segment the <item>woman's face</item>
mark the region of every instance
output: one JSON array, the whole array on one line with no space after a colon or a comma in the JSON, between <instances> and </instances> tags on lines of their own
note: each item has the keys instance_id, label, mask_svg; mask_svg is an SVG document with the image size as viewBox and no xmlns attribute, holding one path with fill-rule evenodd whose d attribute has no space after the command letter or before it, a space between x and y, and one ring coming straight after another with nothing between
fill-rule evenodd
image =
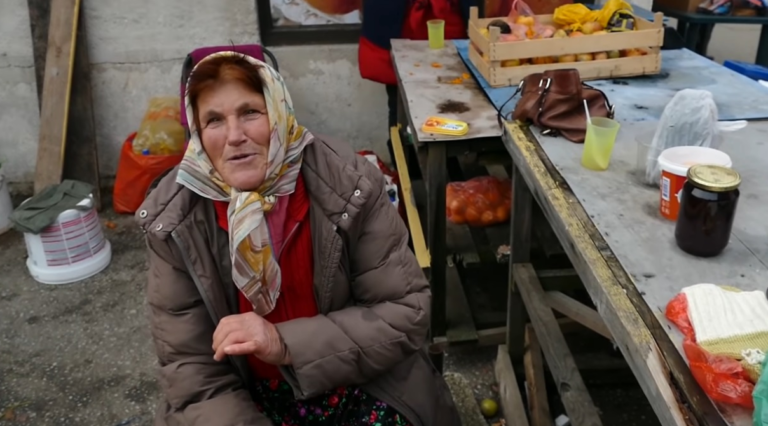
<instances>
[{"instance_id":1,"label":"woman's face","mask_svg":"<svg viewBox=\"0 0 768 426\"><path fill-rule=\"evenodd\" d=\"M269 121L264 96L239 81L228 80L220 82L201 92L197 99L197 107L200 126L200 134L202 145L216 170L228 185L242 191L252 191L257 189L265 179L270 137Z\"/></svg>"}]
</instances>

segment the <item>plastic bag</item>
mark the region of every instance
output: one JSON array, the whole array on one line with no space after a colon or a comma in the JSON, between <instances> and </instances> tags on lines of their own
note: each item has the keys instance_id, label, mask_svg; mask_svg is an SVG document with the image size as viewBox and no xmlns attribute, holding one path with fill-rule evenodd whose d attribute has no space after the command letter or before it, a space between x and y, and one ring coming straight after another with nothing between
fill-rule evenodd
<instances>
[{"instance_id":1,"label":"plastic bag","mask_svg":"<svg viewBox=\"0 0 768 426\"><path fill-rule=\"evenodd\" d=\"M181 162L183 154L175 155L136 155L132 147L136 132L127 138L122 147L113 190L113 209L118 213L132 213L136 211L144 200L148 189L154 180L168 170L174 167Z\"/></svg>"},{"instance_id":2,"label":"plastic bag","mask_svg":"<svg viewBox=\"0 0 768 426\"><path fill-rule=\"evenodd\" d=\"M698 384L702 387L706 394L715 401L728 404L734 404L750 409L754 409L754 402L752 396L754 385L749 380L748 376L741 363L729 357L712 355L690 340L685 340L683 344L685 354L689 362L691 371Z\"/></svg>"},{"instance_id":3,"label":"plastic bag","mask_svg":"<svg viewBox=\"0 0 768 426\"><path fill-rule=\"evenodd\" d=\"M763 373L760 377L753 391L753 400L755 408L753 415L753 426L768 426L768 373ZM766 372L766 362L768 361L768 357L762 362L762 371Z\"/></svg>"},{"instance_id":4,"label":"plastic bag","mask_svg":"<svg viewBox=\"0 0 768 426\"><path fill-rule=\"evenodd\" d=\"M522 24L532 28L537 22L535 15L530 7L522 0L514 0L508 17L509 24Z\"/></svg>"},{"instance_id":5,"label":"plastic bag","mask_svg":"<svg viewBox=\"0 0 768 426\"><path fill-rule=\"evenodd\" d=\"M694 330L688 315L688 303L685 294L679 293L667 304L665 315L681 332L684 336L683 348L693 376L709 397L716 401L729 404L734 404L749 408L753 407L752 393L754 386L750 381L747 372L739 361L725 356L712 355L696 344Z\"/></svg>"},{"instance_id":6,"label":"plastic bag","mask_svg":"<svg viewBox=\"0 0 768 426\"><path fill-rule=\"evenodd\" d=\"M157 97L150 99L147 110L143 118L133 145L134 154L165 155L177 155L183 153L185 142L185 132L180 122L180 97Z\"/></svg>"},{"instance_id":7,"label":"plastic bag","mask_svg":"<svg viewBox=\"0 0 768 426\"><path fill-rule=\"evenodd\" d=\"M511 181L507 179L503 180L492 176L481 176L462 182L451 182L446 187L446 215L449 221L456 224L467 224L471 226L487 226L509 221L511 206Z\"/></svg>"},{"instance_id":8,"label":"plastic bag","mask_svg":"<svg viewBox=\"0 0 768 426\"><path fill-rule=\"evenodd\" d=\"M632 5L624 0L609 0L598 10L592 10L583 4L579 3L568 4L557 7L554 11L552 19L557 26L567 29L576 30L580 30L582 25L587 22L598 22L602 28L607 28L610 20L616 11L621 10L633 11Z\"/></svg>"},{"instance_id":9,"label":"plastic bag","mask_svg":"<svg viewBox=\"0 0 768 426\"><path fill-rule=\"evenodd\" d=\"M676 93L665 107L654 135L648 154L646 166L646 180L648 184L659 185L661 171L657 161L660 154L666 149L677 146L697 146L710 147L713 139L716 134L718 113L717 108L711 93L705 90L691 89L685 89Z\"/></svg>"},{"instance_id":10,"label":"plastic bag","mask_svg":"<svg viewBox=\"0 0 768 426\"><path fill-rule=\"evenodd\" d=\"M356 153L362 156L378 168L384 176L385 184L384 189L387 194L390 201L398 211L398 212L407 227L408 223L404 203L401 202L402 198L402 193L398 173L390 169L378 156L375 152L367 150L359 151Z\"/></svg>"}]
</instances>

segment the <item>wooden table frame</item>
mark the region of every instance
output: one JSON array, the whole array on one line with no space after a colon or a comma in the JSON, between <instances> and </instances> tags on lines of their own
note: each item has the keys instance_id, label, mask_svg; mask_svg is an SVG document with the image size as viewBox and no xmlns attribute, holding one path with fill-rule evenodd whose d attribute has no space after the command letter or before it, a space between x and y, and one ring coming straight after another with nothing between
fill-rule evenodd
<instances>
[{"instance_id":1,"label":"wooden table frame","mask_svg":"<svg viewBox=\"0 0 768 426\"><path fill-rule=\"evenodd\" d=\"M447 336L448 327L447 322L447 259L448 253L446 239L446 195L445 188L448 182L448 159L469 152L500 152L504 149L500 138L480 138L454 141L433 141L421 143L417 140L414 141L425 161L424 180L428 182L427 201L426 242L427 252L421 256L429 260L429 268L422 267L429 279L432 294L431 313L431 356L436 367L441 371L444 352L449 342ZM398 171L407 170L407 160L402 145L403 133L399 130L409 124L405 108L403 85L399 85L398 102L398 118L399 128L391 128L391 138L397 162L403 161L404 167L399 167ZM418 215L418 212L414 210L407 215ZM410 179L407 180L410 194ZM417 230L423 230L420 223Z\"/></svg>"},{"instance_id":2,"label":"wooden table frame","mask_svg":"<svg viewBox=\"0 0 768 426\"><path fill-rule=\"evenodd\" d=\"M695 381L682 357L599 232L586 212L541 148L531 132L515 123L507 123L504 138L505 145L513 161L513 204L511 232L512 250L510 273L507 350L513 362L520 361L524 355L526 312L534 329L567 411L574 425L594 425L601 424L552 313L552 305L545 302L547 297L529 261L530 245L530 212L534 200L539 204L582 281L607 329L628 363L656 414L663 425L687 425L691 424L726 425L712 403ZM500 377L500 388L510 388L515 377ZM508 355L500 352L500 363ZM503 407L514 402L502 401Z\"/></svg>"}]
</instances>

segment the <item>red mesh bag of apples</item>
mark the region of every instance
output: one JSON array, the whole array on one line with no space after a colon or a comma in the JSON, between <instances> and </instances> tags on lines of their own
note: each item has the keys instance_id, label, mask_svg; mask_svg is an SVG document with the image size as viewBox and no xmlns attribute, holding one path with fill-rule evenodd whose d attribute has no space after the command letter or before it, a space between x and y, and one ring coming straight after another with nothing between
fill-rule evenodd
<instances>
[{"instance_id":1,"label":"red mesh bag of apples","mask_svg":"<svg viewBox=\"0 0 768 426\"><path fill-rule=\"evenodd\" d=\"M507 179L501 179L491 176L481 176L462 182L451 182L446 187L446 211L447 219L455 224L465 224L478 227L493 225L509 221L511 206L511 181Z\"/></svg>"}]
</instances>

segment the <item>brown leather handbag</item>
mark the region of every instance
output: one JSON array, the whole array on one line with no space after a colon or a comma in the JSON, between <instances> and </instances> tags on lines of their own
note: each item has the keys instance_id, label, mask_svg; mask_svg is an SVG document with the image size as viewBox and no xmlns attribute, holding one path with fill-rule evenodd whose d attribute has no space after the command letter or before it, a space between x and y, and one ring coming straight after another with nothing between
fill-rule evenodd
<instances>
[{"instance_id":1,"label":"brown leather handbag","mask_svg":"<svg viewBox=\"0 0 768 426\"><path fill-rule=\"evenodd\" d=\"M560 69L547 71L528 75L521 81L515 94L522 93L513 113L513 119L525 122L531 122L542 130L542 134L549 135L560 135L573 142L583 143L586 135L586 114L584 108L584 99L587 102L591 117L601 117L614 118L614 108L605 94L601 91L583 83L577 69Z\"/></svg>"}]
</instances>

